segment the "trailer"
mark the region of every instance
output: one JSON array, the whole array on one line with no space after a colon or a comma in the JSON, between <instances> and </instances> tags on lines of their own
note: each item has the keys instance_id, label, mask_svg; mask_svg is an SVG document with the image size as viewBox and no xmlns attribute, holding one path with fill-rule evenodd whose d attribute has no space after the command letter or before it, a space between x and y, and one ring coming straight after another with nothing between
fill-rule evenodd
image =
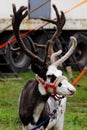
<instances>
[{"instance_id":1,"label":"trailer","mask_svg":"<svg viewBox=\"0 0 87 130\"><path fill-rule=\"evenodd\" d=\"M12 4L15 3L17 7L17 10L20 6L24 5L27 6L30 13L29 14L24 20L21 25L20 30L21 35L26 45L30 50L31 48L30 42L36 42L39 44L46 44L49 39L51 38L54 33L55 29L55 26L42 21L38 18L43 17L44 17L52 19L55 19L55 13L52 7L53 3L57 6L59 11L61 11L62 10L65 14L66 18L66 22L61 34L58 38L55 44L54 50L57 51L60 49L64 50L62 56L67 51L70 46L70 36L75 36L78 42L78 44L76 50L73 55L69 58L69 60L64 63L63 66L66 67L67 65L71 65L74 69L78 69L81 70L87 63L87 17L86 13L87 5L87 0L36 0L38 1L32 0L20 0L22 1L16 0L3 0L1 4L0 5L0 63L1 66L0 69L3 70L3 56L6 61L6 64L10 66L15 72L19 72L26 71L29 67L31 60L31 59L21 52L17 52L15 53L11 51L9 46L12 46L14 48L18 47L18 45L16 39L15 39L11 24L11 19L10 15L12 14ZM43 50L40 49L39 54L43 59Z\"/></svg>"}]
</instances>

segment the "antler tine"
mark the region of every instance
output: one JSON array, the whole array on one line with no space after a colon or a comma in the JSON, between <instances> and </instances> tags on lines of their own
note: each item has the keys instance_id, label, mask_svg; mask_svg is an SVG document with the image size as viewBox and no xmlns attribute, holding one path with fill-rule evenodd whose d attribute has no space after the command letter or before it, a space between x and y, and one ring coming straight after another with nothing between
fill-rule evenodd
<instances>
[{"instance_id":1,"label":"antler tine","mask_svg":"<svg viewBox=\"0 0 87 130\"><path fill-rule=\"evenodd\" d=\"M64 25L66 20L65 21L65 16L62 10L60 13L61 13L59 16L59 13L55 5L53 5L53 7L55 11L57 18L56 22L55 20L54 23L55 24L57 28L56 31L53 36L51 40L54 41L54 44L56 40L60 34Z\"/></svg>"},{"instance_id":2,"label":"antler tine","mask_svg":"<svg viewBox=\"0 0 87 130\"><path fill-rule=\"evenodd\" d=\"M70 37L71 43L72 44L71 47L67 53L57 61L53 63L55 66L59 66L60 65L65 61L68 59L75 49L77 45L77 41L75 37L73 36Z\"/></svg>"},{"instance_id":3,"label":"antler tine","mask_svg":"<svg viewBox=\"0 0 87 130\"><path fill-rule=\"evenodd\" d=\"M41 20L46 21L48 22L56 25L56 31L52 37L48 42L49 42L48 52L47 57L47 59L50 59L50 57L54 51L53 50L54 43L55 43L58 37L59 36L64 25L66 20L65 21L65 16L63 12L61 10L61 14L60 16L56 6L54 5L53 4L54 11L55 9L56 17L57 17L56 20L52 20L43 18L41 18Z\"/></svg>"},{"instance_id":4,"label":"antler tine","mask_svg":"<svg viewBox=\"0 0 87 130\"><path fill-rule=\"evenodd\" d=\"M60 55L62 52L62 50L59 50L59 51L52 54L51 57L51 62L52 64L55 63L56 59L56 57Z\"/></svg>"},{"instance_id":5,"label":"antler tine","mask_svg":"<svg viewBox=\"0 0 87 130\"><path fill-rule=\"evenodd\" d=\"M57 8L54 4L53 6L54 10L55 10L56 16L57 17L56 20L52 20L44 18L39 18L42 20L56 25L57 28L56 31L53 36L50 40L55 42L56 38L58 38L58 36L59 36L64 25L66 20L65 17L64 13L62 12L64 11L59 12L61 13L60 16Z\"/></svg>"},{"instance_id":6,"label":"antler tine","mask_svg":"<svg viewBox=\"0 0 87 130\"><path fill-rule=\"evenodd\" d=\"M16 7L15 4L12 5L13 9L13 15L11 15L12 19L12 25L14 33L19 45L20 46L22 51L27 55L33 59L34 62L35 60L35 63L40 64L42 64L43 66L44 62L39 56L38 56L29 50L25 45L21 37L20 36L19 28L22 21L28 14L28 12L27 7L23 6L22 6L17 10L19 11L16 11ZM33 46L35 45L30 45Z\"/></svg>"},{"instance_id":7,"label":"antler tine","mask_svg":"<svg viewBox=\"0 0 87 130\"><path fill-rule=\"evenodd\" d=\"M12 19L12 23L13 29L17 29L18 31L20 30L18 30L20 25L22 21L28 14L28 12L27 7L23 6L21 6L18 10L17 12L16 7L16 6L17 5L13 4L12 3L13 15L11 15ZM23 14L22 15L22 13L23 13ZM16 28L15 27L16 25Z\"/></svg>"}]
</instances>

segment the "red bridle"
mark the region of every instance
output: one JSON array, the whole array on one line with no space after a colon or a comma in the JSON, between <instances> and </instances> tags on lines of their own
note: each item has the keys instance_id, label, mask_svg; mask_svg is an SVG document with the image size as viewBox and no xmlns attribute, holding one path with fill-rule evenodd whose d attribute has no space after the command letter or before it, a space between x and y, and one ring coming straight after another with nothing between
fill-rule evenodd
<instances>
[{"instance_id":1,"label":"red bridle","mask_svg":"<svg viewBox=\"0 0 87 130\"><path fill-rule=\"evenodd\" d=\"M55 95L59 93L57 91L56 93L56 88L59 83L64 79L66 79L66 77L62 76L57 77L55 81L52 83L45 82L44 80L37 75L36 78L37 81L42 85L43 85L44 88L47 94L48 93L49 95L48 88L54 89L53 90L53 94L51 95Z\"/></svg>"}]
</instances>

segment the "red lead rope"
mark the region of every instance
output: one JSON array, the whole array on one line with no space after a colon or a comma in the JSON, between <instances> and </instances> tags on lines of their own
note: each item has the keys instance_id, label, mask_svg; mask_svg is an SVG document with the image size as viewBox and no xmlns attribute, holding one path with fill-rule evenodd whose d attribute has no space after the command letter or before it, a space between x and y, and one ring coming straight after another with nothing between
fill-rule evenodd
<instances>
[{"instance_id":1,"label":"red lead rope","mask_svg":"<svg viewBox=\"0 0 87 130\"><path fill-rule=\"evenodd\" d=\"M61 76L57 77L55 81L52 83L48 83L43 80L43 79L38 76L36 76L36 80L41 84L42 84L47 94L48 92L49 94L48 89L48 88L52 88L54 93L54 95L58 94L56 91L56 86L62 81L60 80L67 78L63 76Z\"/></svg>"}]
</instances>

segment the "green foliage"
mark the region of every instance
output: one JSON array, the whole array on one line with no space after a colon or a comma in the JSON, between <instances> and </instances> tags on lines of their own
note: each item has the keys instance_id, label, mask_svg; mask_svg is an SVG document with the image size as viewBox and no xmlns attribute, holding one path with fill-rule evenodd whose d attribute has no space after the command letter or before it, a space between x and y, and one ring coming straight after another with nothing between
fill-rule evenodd
<instances>
[{"instance_id":1,"label":"green foliage","mask_svg":"<svg viewBox=\"0 0 87 130\"><path fill-rule=\"evenodd\" d=\"M28 72L19 74L19 75L22 79L18 81L11 81L13 80L2 82L4 81L0 81L0 130L22 130L22 126L18 115L18 100L22 87L29 78L33 78L35 75L30 71ZM67 104L65 116L64 129L65 130L87 130L87 75L83 76L79 83L80 86L75 88L78 90L77 91L75 95L72 97L67 98ZM74 72L74 76L76 77L78 73L79 72ZM67 75L66 72L65 75Z\"/></svg>"}]
</instances>

